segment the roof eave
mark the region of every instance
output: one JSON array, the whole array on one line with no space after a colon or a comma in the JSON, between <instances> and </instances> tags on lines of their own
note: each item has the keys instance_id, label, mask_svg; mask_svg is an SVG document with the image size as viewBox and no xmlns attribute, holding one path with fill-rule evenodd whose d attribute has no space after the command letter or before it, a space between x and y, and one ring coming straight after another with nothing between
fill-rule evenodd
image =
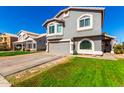
<instances>
[{"instance_id":1,"label":"roof eave","mask_svg":"<svg viewBox=\"0 0 124 93\"><path fill-rule=\"evenodd\" d=\"M117 38L114 36L109 35L105 35L103 36L109 37L115 39Z\"/></svg>"},{"instance_id":2,"label":"roof eave","mask_svg":"<svg viewBox=\"0 0 124 93\"><path fill-rule=\"evenodd\" d=\"M78 9L83 10L89 10L100 11L104 11L106 9L103 7L95 7L97 8L93 7L70 7L66 8L62 10L58 13L57 12L57 16L56 14L54 18L56 18L62 14L64 12L70 10L80 10Z\"/></svg>"},{"instance_id":3,"label":"roof eave","mask_svg":"<svg viewBox=\"0 0 124 93\"><path fill-rule=\"evenodd\" d=\"M61 22L64 23L64 20L58 19L53 18L53 19L46 20L42 26L46 27L46 25L50 22L57 21L61 23Z\"/></svg>"}]
</instances>

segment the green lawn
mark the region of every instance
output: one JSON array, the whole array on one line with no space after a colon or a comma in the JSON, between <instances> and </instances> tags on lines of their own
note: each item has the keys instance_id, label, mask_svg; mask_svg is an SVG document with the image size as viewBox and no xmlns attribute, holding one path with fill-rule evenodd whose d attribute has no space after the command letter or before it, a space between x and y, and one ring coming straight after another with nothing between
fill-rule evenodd
<instances>
[{"instance_id":1,"label":"green lawn","mask_svg":"<svg viewBox=\"0 0 124 93\"><path fill-rule=\"evenodd\" d=\"M1 52L0 53L0 57L7 56L12 56L25 54L30 54L32 52L20 51L3 51Z\"/></svg>"},{"instance_id":2,"label":"green lawn","mask_svg":"<svg viewBox=\"0 0 124 93\"><path fill-rule=\"evenodd\" d=\"M103 86L101 87L108 86L124 86L124 59L120 59L116 61L104 60L100 59L84 58L75 57L71 59L69 59L71 60L67 63L56 66L44 72L34 75L33 76L29 78L19 82L13 83L15 85L13 86L33 87L37 86L38 87L74 87L96 87ZM10 82L14 82L12 81L15 79L9 79Z\"/></svg>"}]
</instances>

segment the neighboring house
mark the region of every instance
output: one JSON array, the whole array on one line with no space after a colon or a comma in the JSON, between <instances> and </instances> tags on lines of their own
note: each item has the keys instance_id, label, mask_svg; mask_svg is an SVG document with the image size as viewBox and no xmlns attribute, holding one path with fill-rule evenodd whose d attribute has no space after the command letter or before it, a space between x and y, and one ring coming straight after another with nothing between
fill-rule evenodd
<instances>
[{"instance_id":1,"label":"neighboring house","mask_svg":"<svg viewBox=\"0 0 124 93\"><path fill-rule=\"evenodd\" d=\"M104 52L113 52L113 46L115 42L115 37L105 34L102 33L102 28L104 20L104 8L92 7L70 7L61 11L53 18L46 21L43 25L44 26L47 28L47 52L57 54L64 54L64 55L76 53L81 54L88 54L103 55Z\"/></svg>"},{"instance_id":2,"label":"neighboring house","mask_svg":"<svg viewBox=\"0 0 124 93\"><path fill-rule=\"evenodd\" d=\"M14 49L15 50L30 51L34 51L45 50L46 48L46 34L38 34L31 32L23 30L22 30L17 34L18 36L18 41L17 41L13 43Z\"/></svg>"},{"instance_id":3,"label":"neighboring house","mask_svg":"<svg viewBox=\"0 0 124 93\"><path fill-rule=\"evenodd\" d=\"M1 47L5 47L10 50L14 49L13 48L13 44L12 43L18 40L18 36L14 34L6 33L2 33L4 34L0 34L0 45Z\"/></svg>"},{"instance_id":4,"label":"neighboring house","mask_svg":"<svg viewBox=\"0 0 124 93\"><path fill-rule=\"evenodd\" d=\"M123 50L124 48L124 42L122 42Z\"/></svg>"},{"instance_id":5,"label":"neighboring house","mask_svg":"<svg viewBox=\"0 0 124 93\"><path fill-rule=\"evenodd\" d=\"M124 42L122 42L123 47L124 46Z\"/></svg>"}]
</instances>

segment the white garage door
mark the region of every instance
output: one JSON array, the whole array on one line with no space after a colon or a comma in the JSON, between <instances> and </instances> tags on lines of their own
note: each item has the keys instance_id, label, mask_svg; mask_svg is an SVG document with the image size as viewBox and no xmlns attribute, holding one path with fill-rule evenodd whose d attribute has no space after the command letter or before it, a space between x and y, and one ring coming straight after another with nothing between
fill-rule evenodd
<instances>
[{"instance_id":1,"label":"white garage door","mask_svg":"<svg viewBox=\"0 0 124 93\"><path fill-rule=\"evenodd\" d=\"M53 54L59 54L57 55L61 54L59 55L65 55L70 54L70 42L57 42L55 43L49 43L49 52Z\"/></svg>"}]
</instances>

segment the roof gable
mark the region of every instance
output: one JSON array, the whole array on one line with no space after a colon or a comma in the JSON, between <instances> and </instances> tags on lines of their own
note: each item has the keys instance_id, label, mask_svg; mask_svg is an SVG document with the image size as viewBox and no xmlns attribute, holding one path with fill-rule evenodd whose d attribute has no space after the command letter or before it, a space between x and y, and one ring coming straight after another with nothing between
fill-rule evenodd
<instances>
[{"instance_id":1,"label":"roof gable","mask_svg":"<svg viewBox=\"0 0 124 93\"><path fill-rule=\"evenodd\" d=\"M34 37L39 36L39 34L31 32L24 30L22 30L18 32L17 35L21 35L19 34L24 33L26 34Z\"/></svg>"},{"instance_id":2,"label":"roof gable","mask_svg":"<svg viewBox=\"0 0 124 93\"><path fill-rule=\"evenodd\" d=\"M19 37L17 35L9 33L2 33L3 35L7 35L11 37Z\"/></svg>"},{"instance_id":3,"label":"roof gable","mask_svg":"<svg viewBox=\"0 0 124 93\"><path fill-rule=\"evenodd\" d=\"M58 18L54 18L52 19L46 20L43 25L44 26L46 27L48 23L53 22L63 23L64 26L64 20Z\"/></svg>"},{"instance_id":4,"label":"roof gable","mask_svg":"<svg viewBox=\"0 0 124 93\"><path fill-rule=\"evenodd\" d=\"M82 11L86 10L95 11L100 11L101 12L105 10L105 8L99 7L69 7L67 8L66 8L60 11L55 17L56 18L57 18L62 14L67 11L73 11L71 10L76 11Z\"/></svg>"},{"instance_id":5,"label":"roof gable","mask_svg":"<svg viewBox=\"0 0 124 93\"><path fill-rule=\"evenodd\" d=\"M97 11L101 13L102 14L101 21L103 26L104 18L104 12L105 8L99 7L69 7L67 8L66 8L62 10L56 15L55 16L54 18L50 19L45 21L43 25L44 26L46 27L47 24L52 21L63 22L65 22L61 19L58 18L65 12L70 11L85 11L83 10L87 11L85 10L90 11Z\"/></svg>"}]
</instances>

